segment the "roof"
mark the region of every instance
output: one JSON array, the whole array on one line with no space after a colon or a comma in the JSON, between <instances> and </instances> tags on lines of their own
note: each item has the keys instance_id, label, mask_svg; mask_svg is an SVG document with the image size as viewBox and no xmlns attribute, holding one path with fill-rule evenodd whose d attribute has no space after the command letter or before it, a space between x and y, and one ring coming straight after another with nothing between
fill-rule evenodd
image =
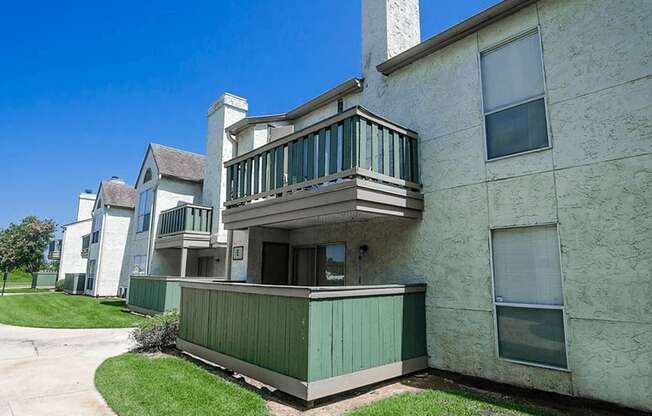
<instances>
[{"instance_id":1,"label":"roof","mask_svg":"<svg viewBox=\"0 0 652 416\"><path fill-rule=\"evenodd\" d=\"M286 113L280 114L255 116L251 117L247 117L227 127L226 130L232 134L237 134L249 126L255 124L260 123L280 121L287 121L296 119L314 110L351 93L363 91L363 80L358 78L352 78L323 93L316 97L298 106Z\"/></svg>"},{"instance_id":2,"label":"roof","mask_svg":"<svg viewBox=\"0 0 652 416\"><path fill-rule=\"evenodd\" d=\"M536 0L503 0L503 1L426 40L378 65L376 69L385 75L389 75L394 72L459 40L460 40L484 27L508 16L536 2Z\"/></svg>"},{"instance_id":3,"label":"roof","mask_svg":"<svg viewBox=\"0 0 652 416\"><path fill-rule=\"evenodd\" d=\"M136 200L136 192L135 188L121 181L113 180L106 181L102 181L100 187L100 192L102 203L109 206L134 209Z\"/></svg>"},{"instance_id":4,"label":"roof","mask_svg":"<svg viewBox=\"0 0 652 416\"><path fill-rule=\"evenodd\" d=\"M152 143L150 147L160 175L193 182L203 182L204 176L205 156L198 154Z\"/></svg>"}]
</instances>

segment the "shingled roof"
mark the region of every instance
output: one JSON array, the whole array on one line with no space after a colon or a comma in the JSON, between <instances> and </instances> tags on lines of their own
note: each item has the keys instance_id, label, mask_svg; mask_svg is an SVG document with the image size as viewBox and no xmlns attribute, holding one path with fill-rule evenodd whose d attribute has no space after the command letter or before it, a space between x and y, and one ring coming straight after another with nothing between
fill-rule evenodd
<instances>
[{"instance_id":1,"label":"shingled roof","mask_svg":"<svg viewBox=\"0 0 652 416\"><path fill-rule=\"evenodd\" d=\"M204 178L204 174L205 156L198 154L152 143L150 147L158 169L159 173L164 176L195 182L203 182Z\"/></svg>"},{"instance_id":2,"label":"shingled roof","mask_svg":"<svg viewBox=\"0 0 652 416\"><path fill-rule=\"evenodd\" d=\"M113 180L102 181L101 186L100 184L101 199L104 205L134 209L136 200L136 189L120 180L112 179Z\"/></svg>"}]
</instances>

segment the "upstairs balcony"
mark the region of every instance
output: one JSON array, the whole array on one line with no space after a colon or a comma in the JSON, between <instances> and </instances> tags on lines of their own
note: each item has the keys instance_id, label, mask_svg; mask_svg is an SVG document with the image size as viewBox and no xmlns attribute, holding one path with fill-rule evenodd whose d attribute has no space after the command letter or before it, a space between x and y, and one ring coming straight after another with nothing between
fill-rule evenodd
<instances>
[{"instance_id":1,"label":"upstairs balcony","mask_svg":"<svg viewBox=\"0 0 652 416\"><path fill-rule=\"evenodd\" d=\"M48 259L51 260L60 260L61 256L62 242L61 238L56 240L53 240L49 242L48 249Z\"/></svg>"},{"instance_id":2,"label":"upstairs balcony","mask_svg":"<svg viewBox=\"0 0 652 416\"><path fill-rule=\"evenodd\" d=\"M90 241L91 235L89 234L82 236L82 240L81 257L84 258L88 258L90 243Z\"/></svg>"},{"instance_id":3,"label":"upstairs balcony","mask_svg":"<svg viewBox=\"0 0 652 416\"><path fill-rule=\"evenodd\" d=\"M320 224L379 218L397 218L420 219L424 207L419 178L419 147L417 133L374 114L362 107L357 106L228 161L224 164L227 177L225 210L222 215L225 229L244 229L254 226L265 226L290 229Z\"/></svg>"},{"instance_id":4,"label":"upstairs balcony","mask_svg":"<svg viewBox=\"0 0 652 416\"><path fill-rule=\"evenodd\" d=\"M208 207L190 204L185 204L161 212L159 219L159 228L156 243L156 248L206 248L210 247L210 235L212 227L212 208Z\"/></svg>"}]
</instances>

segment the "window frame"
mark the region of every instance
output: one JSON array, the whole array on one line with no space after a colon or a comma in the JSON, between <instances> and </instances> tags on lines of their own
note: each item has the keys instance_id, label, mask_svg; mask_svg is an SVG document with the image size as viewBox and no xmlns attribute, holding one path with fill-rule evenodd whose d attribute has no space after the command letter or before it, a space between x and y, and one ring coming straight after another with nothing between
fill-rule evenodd
<instances>
[{"instance_id":1,"label":"window frame","mask_svg":"<svg viewBox=\"0 0 652 416\"><path fill-rule=\"evenodd\" d=\"M492 311L494 331L494 348L497 360L523 365L536 367L565 372L572 372L571 362L569 352L568 318L566 311L567 300L565 294L563 266L561 254L561 242L558 222L544 222L533 224L489 227L489 254L491 277ZM563 303L562 305L532 304L528 303L500 302L496 301L494 260L493 239L493 235L494 231L529 228L540 227L545 227L554 225L557 236L558 250L560 269L561 288ZM500 356L498 322L497 310L498 306L529 309L539 309L560 310L562 314L562 318L564 338L564 345L566 357L566 367L561 367L532 362L510 358Z\"/></svg>"},{"instance_id":2,"label":"window frame","mask_svg":"<svg viewBox=\"0 0 652 416\"><path fill-rule=\"evenodd\" d=\"M544 64L543 49L540 24L519 32L489 46L482 49L477 48L477 61L480 89L480 99L482 118L482 124L484 153L485 163L491 162L533 153L541 152L552 149L553 145L552 130L550 124L550 116L548 102L548 92L546 80L546 73ZM485 111L482 63L482 55L491 52L507 45L510 43L536 33L537 34L542 73L543 93L538 96L529 98L519 102L495 109L489 112ZM546 120L547 146L543 147L491 158L489 156L486 122L487 117L493 114L503 111L538 100L543 98L544 110Z\"/></svg>"},{"instance_id":3,"label":"window frame","mask_svg":"<svg viewBox=\"0 0 652 416\"><path fill-rule=\"evenodd\" d=\"M147 255L133 255L132 258L132 265L130 273L130 276L147 276ZM139 273L134 273L134 269L137 263L136 262L136 258L142 258L142 264L143 272Z\"/></svg>"},{"instance_id":4,"label":"window frame","mask_svg":"<svg viewBox=\"0 0 652 416\"><path fill-rule=\"evenodd\" d=\"M139 194L137 211L136 220L136 234L138 234L150 231L151 227L153 205L152 201L153 189L151 187L141 191ZM141 209L142 197L144 194L148 194L147 201L147 207L149 210L149 212L145 212L141 214ZM140 218L143 217L143 229L140 229ZM148 214L149 216L147 223L147 229L145 229L145 219Z\"/></svg>"},{"instance_id":5,"label":"window frame","mask_svg":"<svg viewBox=\"0 0 652 416\"><path fill-rule=\"evenodd\" d=\"M292 245L291 248L291 276L290 281L292 286L301 286L296 283L296 264L295 249L314 249L314 267L312 283L310 286L315 287L331 287L329 286L318 286L319 277L317 275L317 249L320 247L324 247L332 245L340 245L344 246L344 281L342 286L347 286L347 271L348 249L347 243L344 241L335 241L337 242L332 242L308 244Z\"/></svg>"}]
</instances>

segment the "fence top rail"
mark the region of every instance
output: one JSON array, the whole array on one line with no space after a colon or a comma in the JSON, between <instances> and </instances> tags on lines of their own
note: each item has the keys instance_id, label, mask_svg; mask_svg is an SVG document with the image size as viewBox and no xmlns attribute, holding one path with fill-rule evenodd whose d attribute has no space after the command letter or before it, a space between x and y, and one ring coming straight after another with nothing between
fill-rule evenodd
<instances>
[{"instance_id":1,"label":"fence top rail","mask_svg":"<svg viewBox=\"0 0 652 416\"><path fill-rule=\"evenodd\" d=\"M184 208L197 208L206 210L210 210L213 208L211 207L194 204L191 204L187 203L185 204L180 205L164 210L163 210L159 213L162 214L170 212Z\"/></svg>"},{"instance_id":2,"label":"fence top rail","mask_svg":"<svg viewBox=\"0 0 652 416\"><path fill-rule=\"evenodd\" d=\"M204 279L200 280L194 279L184 279L181 283L182 288L189 288L252 294L299 298L318 299L360 297L390 295L426 292L426 283L404 284L373 285L326 287L252 284L250 283Z\"/></svg>"},{"instance_id":3,"label":"fence top rail","mask_svg":"<svg viewBox=\"0 0 652 416\"><path fill-rule=\"evenodd\" d=\"M315 132L353 116L357 115L370 121L409 137L416 139L418 136L416 132L375 114L363 107L358 105L350 108L343 112L329 117L303 129L292 133L288 135L275 140L241 155L224 162L224 167L228 167L280 146L282 146L294 140Z\"/></svg>"},{"instance_id":4,"label":"fence top rail","mask_svg":"<svg viewBox=\"0 0 652 416\"><path fill-rule=\"evenodd\" d=\"M130 275L130 279L152 280L167 281L186 281L190 280L195 281L226 281L226 277L190 277L170 276L148 275Z\"/></svg>"}]
</instances>

